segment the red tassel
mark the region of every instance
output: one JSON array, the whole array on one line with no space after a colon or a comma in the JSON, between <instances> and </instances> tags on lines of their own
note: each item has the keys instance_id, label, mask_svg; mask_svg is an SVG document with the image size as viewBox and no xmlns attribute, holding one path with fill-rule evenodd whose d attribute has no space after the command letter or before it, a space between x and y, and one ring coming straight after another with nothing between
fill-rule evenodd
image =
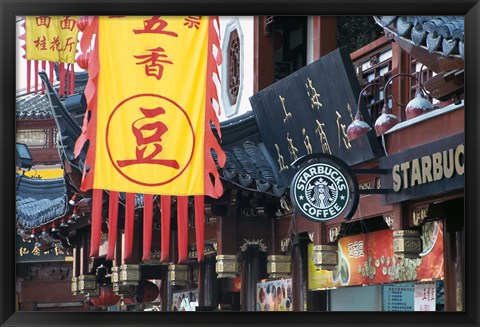
<instances>
[{"instance_id":1,"label":"red tassel","mask_svg":"<svg viewBox=\"0 0 480 327\"><path fill-rule=\"evenodd\" d=\"M144 210L143 233L143 254L142 261L150 260L150 254L152 238L153 213L153 194L144 194Z\"/></svg>"},{"instance_id":2,"label":"red tassel","mask_svg":"<svg viewBox=\"0 0 480 327\"><path fill-rule=\"evenodd\" d=\"M34 77L35 83L34 81L35 89L35 94L38 93L38 70L39 64L38 60L35 60L34 63Z\"/></svg>"},{"instance_id":3,"label":"red tassel","mask_svg":"<svg viewBox=\"0 0 480 327\"><path fill-rule=\"evenodd\" d=\"M160 202L161 208L161 257L160 262L168 262L169 258L170 234L171 207L171 196L161 196L161 204Z\"/></svg>"},{"instance_id":4,"label":"red tassel","mask_svg":"<svg viewBox=\"0 0 480 327\"><path fill-rule=\"evenodd\" d=\"M90 257L98 258L99 254L99 251L101 239L102 217L102 202L103 190L97 189L93 189L92 210L91 235L91 240Z\"/></svg>"},{"instance_id":5,"label":"red tassel","mask_svg":"<svg viewBox=\"0 0 480 327\"><path fill-rule=\"evenodd\" d=\"M178 246L178 264L187 263L188 257L188 196L177 196L177 212Z\"/></svg>"},{"instance_id":6,"label":"red tassel","mask_svg":"<svg viewBox=\"0 0 480 327\"><path fill-rule=\"evenodd\" d=\"M119 192L110 191L109 198L109 219L108 242L108 246L106 260L113 260L115 257L115 252L117 240L118 216L118 202Z\"/></svg>"},{"instance_id":7,"label":"red tassel","mask_svg":"<svg viewBox=\"0 0 480 327\"><path fill-rule=\"evenodd\" d=\"M54 80L54 62L50 61L49 63L49 67L50 68L49 70L50 78L50 82L53 86Z\"/></svg>"},{"instance_id":8,"label":"red tassel","mask_svg":"<svg viewBox=\"0 0 480 327\"><path fill-rule=\"evenodd\" d=\"M46 61L43 61L41 62L42 70L46 72ZM43 83L42 82L41 89L41 93L44 94L45 92L45 88Z\"/></svg>"},{"instance_id":9,"label":"red tassel","mask_svg":"<svg viewBox=\"0 0 480 327\"><path fill-rule=\"evenodd\" d=\"M126 263L131 259L133 247L134 227L134 221L135 199L135 193L126 193L125 212L125 238L124 236L125 244L123 254L123 262Z\"/></svg>"},{"instance_id":10,"label":"red tassel","mask_svg":"<svg viewBox=\"0 0 480 327\"><path fill-rule=\"evenodd\" d=\"M64 63L59 63L59 68L60 82L59 95L64 95L65 93L65 68Z\"/></svg>"},{"instance_id":11,"label":"red tassel","mask_svg":"<svg viewBox=\"0 0 480 327\"><path fill-rule=\"evenodd\" d=\"M204 195L198 195L194 197L195 205L195 218L196 234L197 256L198 262L203 262L204 258Z\"/></svg>"},{"instance_id":12,"label":"red tassel","mask_svg":"<svg viewBox=\"0 0 480 327\"><path fill-rule=\"evenodd\" d=\"M72 63L71 68L70 85L70 90L69 94L74 94L75 92L75 75L74 66Z\"/></svg>"},{"instance_id":13,"label":"red tassel","mask_svg":"<svg viewBox=\"0 0 480 327\"><path fill-rule=\"evenodd\" d=\"M31 60L27 60L27 73L26 80L27 86L26 84L27 90L27 94L31 93L30 92L31 80Z\"/></svg>"},{"instance_id":14,"label":"red tassel","mask_svg":"<svg viewBox=\"0 0 480 327\"><path fill-rule=\"evenodd\" d=\"M68 64L66 65L65 74L66 85L65 88L65 95L69 96L70 84L70 64Z\"/></svg>"}]
</instances>

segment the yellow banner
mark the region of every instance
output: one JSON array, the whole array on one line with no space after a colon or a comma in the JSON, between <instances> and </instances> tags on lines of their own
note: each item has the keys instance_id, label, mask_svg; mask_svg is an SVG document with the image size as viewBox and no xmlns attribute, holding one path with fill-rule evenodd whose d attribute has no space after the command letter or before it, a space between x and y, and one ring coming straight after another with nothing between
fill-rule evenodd
<instances>
[{"instance_id":1,"label":"yellow banner","mask_svg":"<svg viewBox=\"0 0 480 327\"><path fill-rule=\"evenodd\" d=\"M77 16L27 16L25 25L26 33L26 58L29 60L38 60L71 63L75 63L76 48L78 40L78 29L76 26Z\"/></svg>"},{"instance_id":2,"label":"yellow banner","mask_svg":"<svg viewBox=\"0 0 480 327\"><path fill-rule=\"evenodd\" d=\"M99 46L99 72L97 94L97 127L94 188L134 193L180 195L199 195L204 193L204 143L208 29L208 17L194 16L182 17L160 16L137 17L127 16L100 17L98 30Z\"/></svg>"}]
</instances>

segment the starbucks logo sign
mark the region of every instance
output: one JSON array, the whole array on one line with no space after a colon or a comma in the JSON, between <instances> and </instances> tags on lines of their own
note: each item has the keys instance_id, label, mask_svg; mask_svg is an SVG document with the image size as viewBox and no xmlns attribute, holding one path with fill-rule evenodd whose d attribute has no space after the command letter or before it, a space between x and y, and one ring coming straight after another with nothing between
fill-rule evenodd
<instances>
[{"instance_id":1,"label":"starbucks logo sign","mask_svg":"<svg viewBox=\"0 0 480 327\"><path fill-rule=\"evenodd\" d=\"M342 214L349 203L351 190L349 184L349 176L343 173L341 169L335 165L327 162L317 162L301 168L294 177L291 186L291 196L294 205L299 213L306 218L315 221L327 221L335 218Z\"/></svg>"}]
</instances>

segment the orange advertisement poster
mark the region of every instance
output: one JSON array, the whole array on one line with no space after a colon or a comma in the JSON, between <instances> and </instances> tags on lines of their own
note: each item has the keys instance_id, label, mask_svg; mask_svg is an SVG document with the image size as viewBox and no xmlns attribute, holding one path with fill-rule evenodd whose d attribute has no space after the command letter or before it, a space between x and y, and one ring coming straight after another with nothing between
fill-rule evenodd
<instances>
[{"instance_id":1,"label":"orange advertisement poster","mask_svg":"<svg viewBox=\"0 0 480 327\"><path fill-rule=\"evenodd\" d=\"M316 270L311 259L309 265L309 289L318 290L346 286L353 286L423 280L428 279L440 279L444 277L444 263L443 254L444 250L443 237L443 221L427 222L423 227L422 235L423 245L423 250L419 258L413 259L395 257L393 250L393 230L386 230L341 238L338 242L338 267L333 271ZM313 251L313 244L308 250ZM311 251L308 256L311 258Z\"/></svg>"}]
</instances>

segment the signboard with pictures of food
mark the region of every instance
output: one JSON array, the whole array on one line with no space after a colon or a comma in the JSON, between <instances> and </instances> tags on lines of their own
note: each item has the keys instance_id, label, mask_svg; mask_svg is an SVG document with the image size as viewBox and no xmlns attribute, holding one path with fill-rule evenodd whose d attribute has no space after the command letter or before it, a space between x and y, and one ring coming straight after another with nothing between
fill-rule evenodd
<instances>
[{"instance_id":1,"label":"signboard with pictures of food","mask_svg":"<svg viewBox=\"0 0 480 327\"><path fill-rule=\"evenodd\" d=\"M291 278L285 279L257 283L256 298L256 311L292 311L292 282Z\"/></svg>"},{"instance_id":2,"label":"signboard with pictures of food","mask_svg":"<svg viewBox=\"0 0 480 327\"><path fill-rule=\"evenodd\" d=\"M317 270L312 260L309 258L309 272L308 289L313 290L319 290L345 286L351 286L368 285L409 281L415 281L427 279L444 279L444 266L443 221L432 221L424 224L422 231L423 250L418 259L397 258L393 251L393 230L387 230L344 237L338 240L338 257L339 263L334 271ZM311 258L313 251L313 244L309 244L308 255Z\"/></svg>"}]
</instances>

